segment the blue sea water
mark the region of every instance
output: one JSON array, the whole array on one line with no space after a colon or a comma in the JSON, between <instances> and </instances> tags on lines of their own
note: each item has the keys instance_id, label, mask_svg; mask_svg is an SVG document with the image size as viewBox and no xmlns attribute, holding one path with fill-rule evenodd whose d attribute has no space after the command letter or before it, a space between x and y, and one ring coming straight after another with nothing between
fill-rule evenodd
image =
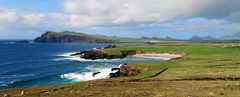
<instances>
[{"instance_id":1,"label":"blue sea water","mask_svg":"<svg viewBox=\"0 0 240 97\"><path fill-rule=\"evenodd\" d=\"M21 44L17 44L11 41L0 41L0 89L7 88L15 88L33 86L51 85L58 84L70 83L80 81L84 81L103 78L106 78L110 72L110 68L119 66L119 64L124 63L129 63L147 61L162 61L162 59L135 58L131 57L122 59L106 60L86 60L75 57L69 56L70 54L84 50L89 50L93 48L104 47L110 44L93 44L83 43L39 43ZM98 75L92 78L92 73L98 71L102 72Z\"/></svg>"}]
</instances>

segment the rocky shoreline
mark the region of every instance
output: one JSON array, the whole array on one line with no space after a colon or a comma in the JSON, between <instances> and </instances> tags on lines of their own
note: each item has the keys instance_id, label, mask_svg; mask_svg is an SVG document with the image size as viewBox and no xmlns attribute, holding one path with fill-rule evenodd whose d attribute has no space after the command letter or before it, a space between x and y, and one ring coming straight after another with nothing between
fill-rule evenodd
<instances>
[{"instance_id":1,"label":"rocky shoreline","mask_svg":"<svg viewBox=\"0 0 240 97\"><path fill-rule=\"evenodd\" d=\"M79 56L79 58L94 60L101 59L121 59L129 56L138 57L156 58L160 58L175 59L179 59L183 57L183 55L172 54L166 53L142 53L136 50L123 50L120 55L113 55L103 52L102 49L113 48L117 48L117 46L115 45L108 45L108 46L100 48L99 48L92 50L83 51L70 55L73 56ZM146 69L146 68L131 66L133 65L129 65L126 63L122 64L119 64L121 65L117 68L111 68L112 73L109 74L110 79L111 78L115 77L132 76L136 76L136 75L141 73L145 71ZM95 72L91 75L94 77L96 75L102 73L100 72Z\"/></svg>"},{"instance_id":2,"label":"rocky shoreline","mask_svg":"<svg viewBox=\"0 0 240 97\"><path fill-rule=\"evenodd\" d=\"M71 56L79 56L77 57L90 60L107 59L120 59L137 54L138 52L135 50L125 50L121 51L121 54L119 55L112 55L101 51L104 49L113 48L117 48L117 46L115 45L108 45L108 46L100 48L98 48L91 50L83 51L70 55ZM140 73L141 73L147 69L143 68L131 66L126 63L123 64L120 64L120 66L115 68L111 68L112 73L109 74L110 79L111 78L113 77L128 76L134 76ZM92 75L92 77L97 76L95 75L102 73L100 72L94 72Z\"/></svg>"},{"instance_id":3,"label":"rocky shoreline","mask_svg":"<svg viewBox=\"0 0 240 97\"><path fill-rule=\"evenodd\" d=\"M101 49L114 48L118 47L114 45L109 45L107 46L102 48L98 48L94 50L91 50L83 51L70 55L73 56L79 56L80 58L93 60L102 59L119 59L119 58L121 59L126 57L130 55L134 55L138 53L137 52L136 50L129 50L121 51L122 54L120 55L112 55L101 51Z\"/></svg>"}]
</instances>

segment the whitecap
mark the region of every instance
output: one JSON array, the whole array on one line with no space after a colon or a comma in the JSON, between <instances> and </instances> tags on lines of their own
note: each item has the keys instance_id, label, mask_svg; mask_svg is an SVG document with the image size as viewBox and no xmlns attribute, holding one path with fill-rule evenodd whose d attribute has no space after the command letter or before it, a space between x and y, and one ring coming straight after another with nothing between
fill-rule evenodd
<instances>
[{"instance_id":1,"label":"whitecap","mask_svg":"<svg viewBox=\"0 0 240 97\"><path fill-rule=\"evenodd\" d=\"M67 57L73 55L71 54L75 54L79 52L67 52L69 53L65 53L57 54L57 56L63 57Z\"/></svg>"},{"instance_id":2,"label":"whitecap","mask_svg":"<svg viewBox=\"0 0 240 97\"><path fill-rule=\"evenodd\" d=\"M7 87L8 85L6 82L0 81L0 88L3 87Z\"/></svg>"},{"instance_id":3,"label":"whitecap","mask_svg":"<svg viewBox=\"0 0 240 97\"><path fill-rule=\"evenodd\" d=\"M23 75L15 74L17 75L13 75L1 76L2 79L6 79L17 78L27 77L34 76L34 74L29 74Z\"/></svg>"},{"instance_id":4,"label":"whitecap","mask_svg":"<svg viewBox=\"0 0 240 97\"><path fill-rule=\"evenodd\" d=\"M112 70L110 69L114 67L101 68L96 68L88 67L85 69L91 69L91 72L87 72L77 73L76 72L64 74L59 76L62 78L75 81L86 81L100 79L109 78L109 74L112 73L116 72L114 71L110 71ZM94 72L100 72L100 73L94 76L93 75ZM120 67L119 65L118 67Z\"/></svg>"},{"instance_id":5,"label":"whitecap","mask_svg":"<svg viewBox=\"0 0 240 97\"><path fill-rule=\"evenodd\" d=\"M2 84L6 82L0 81L0 84Z\"/></svg>"}]
</instances>

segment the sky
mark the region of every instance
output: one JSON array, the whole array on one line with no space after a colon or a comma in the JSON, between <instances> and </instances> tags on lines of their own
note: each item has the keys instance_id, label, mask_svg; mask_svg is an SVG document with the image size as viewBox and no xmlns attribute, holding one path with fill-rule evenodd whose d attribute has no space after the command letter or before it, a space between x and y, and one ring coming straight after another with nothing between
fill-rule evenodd
<instances>
[{"instance_id":1,"label":"sky","mask_svg":"<svg viewBox=\"0 0 240 97\"><path fill-rule=\"evenodd\" d=\"M38 36L39 36L47 31L73 31L91 34L98 34L110 36L133 37L137 38L142 36L153 37L167 37L167 36L179 39L187 39L193 36L210 36L218 38L225 35L229 35L240 32L240 0L0 0L0 39L33 39Z\"/></svg>"}]
</instances>

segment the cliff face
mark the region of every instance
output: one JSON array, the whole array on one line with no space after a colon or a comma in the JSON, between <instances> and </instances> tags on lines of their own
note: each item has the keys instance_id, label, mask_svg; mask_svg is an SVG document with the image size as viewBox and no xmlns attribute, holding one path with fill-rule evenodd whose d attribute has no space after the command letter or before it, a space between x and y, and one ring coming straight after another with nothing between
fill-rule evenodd
<instances>
[{"instance_id":1,"label":"cliff face","mask_svg":"<svg viewBox=\"0 0 240 97\"><path fill-rule=\"evenodd\" d=\"M90 35L81 33L71 32L67 31L63 32L53 32L49 31L45 33L35 39L34 38L34 42L47 43L63 43L76 42L80 42L97 43L109 43L118 42L114 40L105 36Z\"/></svg>"}]
</instances>

